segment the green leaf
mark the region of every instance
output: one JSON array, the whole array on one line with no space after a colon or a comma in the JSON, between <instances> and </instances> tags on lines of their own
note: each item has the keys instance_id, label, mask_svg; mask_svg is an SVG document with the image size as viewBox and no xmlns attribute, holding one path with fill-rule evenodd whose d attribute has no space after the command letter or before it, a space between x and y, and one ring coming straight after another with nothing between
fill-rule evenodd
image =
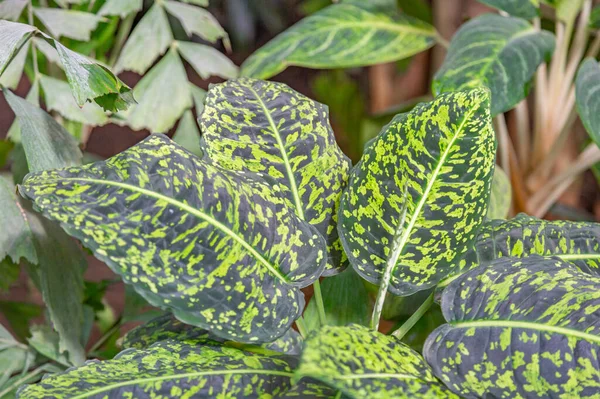
<instances>
[{"instance_id":1,"label":"green leaf","mask_svg":"<svg viewBox=\"0 0 600 399\"><path fill-rule=\"evenodd\" d=\"M70 367L71 365L63 354L59 351L59 336L52 328L46 325L33 325L30 331L32 336L28 340L28 341L32 348L45 357L65 366Z\"/></svg>"},{"instance_id":2,"label":"green leaf","mask_svg":"<svg viewBox=\"0 0 600 399\"><path fill-rule=\"evenodd\" d=\"M48 111L55 111L65 118L69 120L93 126L100 126L108 123L108 118L104 112L97 104L89 103L84 104L82 107L78 106L72 94L69 86L67 82L44 75L40 75L40 84L44 94L45 103Z\"/></svg>"},{"instance_id":3,"label":"green leaf","mask_svg":"<svg viewBox=\"0 0 600 399\"><path fill-rule=\"evenodd\" d=\"M130 14L139 12L143 6L143 0L107 0L102 7L98 12L98 15L103 16L112 16L116 15L124 18Z\"/></svg>"},{"instance_id":4,"label":"green leaf","mask_svg":"<svg viewBox=\"0 0 600 399\"><path fill-rule=\"evenodd\" d=\"M486 86L492 91L492 116L509 110L526 97L533 76L539 65L550 58L554 50L555 43L553 35L546 31L538 31L526 21L518 18L504 17L494 14L485 14L470 21L462 26L452 39L446 60L434 77L433 90L434 94Z\"/></svg>"},{"instance_id":5,"label":"green leaf","mask_svg":"<svg viewBox=\"0 0 600 399\"><path fill-rule=\"evenodd\" d=\"M185 111L173 136L173 141L200 158L202 158L204 154L200 144L200 133L198 129L196 121L191 110Z\"/></svg>"},{"instance_id":6,"label":"green leaf","mask_svg":"<svg viewBox=\"0 0 600 399\"><path fill-rule=\"evenodd\" d=\"M594 7L591 13L588 27L595 30L600 29L600 6L595 6L597 7Z\"/></svg>"},{"instance_id":7,"label":"green leaf","mask_svg":"<svg viewBox=\"0 0 600 399\"><path fill-rule=\"evenodd\" d=\"M11 301L0 301L0 312L8 323L15 335L21 339L25 339L29 334L29 325L32 320L38 318L42 315L42 308L38 305L30 303Z\"/></svg>"},{"instance_id":8,"label":"green leaf","mask_svg":"<svg viewBox=\"0 0 600 399\"><path fill-rule=\"evenodd\" d=\"M33 243L32 233L28 223L27 216L18 199L15 193L16 189L11 180L5 176L0 175L0 226L2 226L3 233L0 237L0 261L6 257L10 257L14 263L18 263L22 257L36 264L37 257Z\"/></svg>"},{"instance_id":9,"label":"green leaf","mask_svg":"<svg viewBox=\"0 0 600 399\"><path fill-rule=\"evenodd\" d=\"M28 5L28 0L3 0L0 4L0 19L3 20L17 21L21 15L24 9Z\"/></svg>"},{"instance_id":10,"label":"green leaf","mask_svg":"<svg viewBox=\"0 0 600 399\"><path fill-rule=\"evenodd\" d=\"M12 262L9 257L5 257L4 259L0 260L0 293L4 293L8 291L12 285L18 280L20 272L20 265ZM3 217L0 214L0 221ZM0 197L2 194L0 191Z\"/></svg>"},{"instance_id":11,"label":"green leaf","mask_svg":"<svg viewBox=\"0 0 600 399\"><path fill-rule=\"evenodd\" d=\"M409 114L398 114L367 147L360 162L354 169L341 201L339 230L345 250L355 270L368 281L378 285L389 286L389 291L396 295L407 296L434 286L455 268L458 260L467 252L486 213L494 166L496 143L491 123L489 90L477 89L468 91L444 94L431 102L418 105Z\"/></svg>"},{"instance_id":12,"label":"green leaf","mask_svg":"<svg viewBox=\"0 0 600 399\"><path fill-rule=\"evenodd\" d=\"M177 145L163 135L151 135L139 144L108 160L80 167L29 175L19 188L22 195L32 200L45 215L60 222L67 232L80 240L153 305L172 310L179 320L204 328L221 337L249 343L269 342L283 335L300 314L304 306L303 295L299 289L313 283L325 266L325 242L312 226L300 220L287 206L282 196L262 181L245 174L229 172L201 160Z\"/></svg>"},{"instance_id":13,"label":"green leaf","mask_svg":"<svg viewBox=\"0 0 600 399\"><path fill-rule=\"evenodd\" d=\"M345 326L349 324L368 325L370 317L370 302L369 294L362 280L351 267L336 276L328 277L321 282L321 288L325 312L328 325L335 326ZM307 328L310 331L321 329L317 306L314 295L306 309L304 315Z\"/></svg>"},{"instance_id":14,"label":"green leaf","mask_svg":"<svg viewBox=\"0 0 600 399\"><path fill-rule=\"evenodd\" d=\"M192 98L185 69L175 50L171 50L145 75L135 87L133 92L138 104L132 106L125 112L120 114L126 119L128 125L135 130L147 129L153 133L165 133L173 126L186 110L192 106Z\"/></svg>"},{"instance_id":15,"label":"green leaf","mask_svg":"<svg viewBox=\"0 0 600 399\"><path fill-rule=\"evenodd\" d=\"M600 343L600 319L596 310L600 305L600 278L588 275L558 259L546 259L533 256L519 260L503 259L487 267L483 266L473 270L451 283L444 291L442 297L442 309L447 323L432 333L425 344L424 355L438 377L455 392L465 397L524 398L590 398L598 394L600 374L597 364L597 354Z\"/></svg>"},{"instance_id":16,"label":"green leaf","mask_svg":"<svg viewBox=\"0 0 600 399\"><path fill-rule=\"evenodd\" d=\"M206 101L207 92L201 88L189 82L189 86L196 111L197 115L201 115L203 112L205 99Z\"/></svg>"},{"instance_id":17,"label":"green leaf","mask_svg":"<svg viewBox=\"0 0 600 399\"><path fill-rule=\"evenodd\" d=\"M209 0L180 0L183 1L185 3L187 3L194 4L199 6L206 7L209 5Z\"/></svg>"},{"instance_id":18,"label":"green leaf","mask_svg":"<svg viewBox=\"0 0 600 399\"><path fill-rule=\"evenodd\" d=\"M25 150L30 171L36 172L43 170L76 165L80 164L82 155L74 138L46 112L14 94L8 90L4 90L3 92L8 103L15 113L21 128L21 141Z\"/></svg>"},{"instance_id":19,"label":"green leaf","mask_svg":"<svg viewBox=\"0 0 600 399\"><path fill-rule=\"evenodd\" d=\"M393 337L374 332L363 326L352 325L347 327L334 327L328 326L321 329L319 333L312 334L306 342L300 365L295 374L295 379L299 380L305 377L313 378L341 391L349 398L361 399L392 398L459 398L437 381L430 368L420 355Z\"/></svg>"},{"instance_id":20,"label":"green leaf","mask_svg":"<svg viewBox=\"0 0 600 399\"><path fill-rule=\"evenodd\" d=\"M34 33L37 29L34 27L29 25L0 20L0 42L3 44L0 47L0 76L2 76L11 61Z\"/></svg>"},{"instance_id":21,"label":"green leaf","mask_svg":"<svg viewBox=\"0 0 600 399\"><path fill-rule=\"evenodd\" d=\"M179 3L171 0L164 0L164 5L167 12L179 20L187 35L191 38L194 33L203 39L213 43L217 42L221 37L224 41L226 46L228 46L228 36L218 22L210 12L198 7L186 4Z\"/></svg>"},{"instance_id":22,"label":"green leaf","mask_svg":"<svg viewBox=\"0 0 600 399\"><path fill-rule=\"evenodd\" d=\"M21 143L21 129L20 125L18 121L18 117L16 117L8 131L7 136L12 142L17 144ZM28 93L25 98L28 102L37 107L39 107L39 80L34 80L30 88ZM14 170L15 166L15 162L13 158L13 163L10 167ZM12 155L14 159L14 152L16 152L16 148Z\"/></svg>"},{"instance_id":23,"label":"green leaf","mask_svg":"<svg viewBox=\"0 0 600 399\"><path fill-rule=\"evenodd\" d=\"M532 19L538 17L540 14L539 5L539 0L478 0L482 3L503 11L513 16L528 19Z\"/></svg>"},{"instance_id":24,"label":"green leaf","mask_svg":"<svg viewBox=\"0 0 600 399\"><path fill-rule=\"evenodd\" d=\"M210 159L226 169L265 173L272 179L273 184L285 195L287 205L295 210L298 216L316 227L327 240L329 249L329 259L324 275L335 274L344 269L347 263L337 233L337 211L342 191L347 181L350 161L337 146L333 131L329 125L327 107L300 94L283 84L244 78L211 86L200 121L205 152Z\"/></svg>"},{"instance_id":25,"label":"green leaf","mask_svg":"<svg viewBox=\"0 0 600 399\"><path fill-rule=\"evenodd\" d=\"M189 42L183 42L179 41L177 44L177 49L183 57L194 69L202 79L207 79L212 76L218 76L227 79L237 78L238 74L238 68L230 59L212 47L200 44Z\"/></svg>"},{"instance_id":26,"label":"green leaf","mask_svg":"<svg viewBox=\"0 0 600 399\"><path fill-rule=\"evenodd\" d=\"M33 362L34 354L27 346L19 342L0 324L0 380L3 380L9 377L12 373L20 372L28 367Z\"/></svg>"},{"instance_id":27,"label":"green leaf","mask_svg":"<svg viewBox=\"0 0 600 399\"><path fill-rule=\"evenodd\" d=\"M598 91L600 88L600 65L594 58L588 58L581 65L576 78L576 95L577 111L586 130L594 142L600 146L600 113L598 113L598 107L600 107L600 94Z\"/></svg>"},{"instance_id":28,"label":"green leaf","mask_svg":"<svg viewBox=\"0 0 600 399\"><path fill-rule=\"evenodd\" d=\"M49 33L57 39L64 37L82 41L89 41L91 36L91 32L95 30L97 26L104 18L91 13L81 11L52 8L39 8L35 7L33 10L34 15L39 19L48 30Z\"/></svg>"},{"instance_id":29,"label":"green leaf","mask_svg":"<svg viewBox=\"0 0 600 399\"><path fill-rule=\"evenodd\" d=\"M512 202L512 186L509 178L503 170L498 166L496 166L493 177L490 197L490 201L487 212L487 219L506 219L508 216Z\"/></svg>"},{"instance_id":30,"label":"green leaf","mask_svg":"<svg viewBox=\"0 0 600 399\"><path fill-rule=\"evenodd\" d=\"M122 352L112 360L103 362L88 362L85 366L46 378L37 384L28 386L20 392L20 397L29 399L51 397L60 397L78 399L97 397L124 398L139 397L189 397L208 398L214 397L233 398L285 397L286 392L292 388L291 379L296 362L293 358L252 354L228 347L190 345L184 342L170 341L162 341L144 350L129 349ZM331 392L328 388L321 386L321 393Z\"/></svg>"},{"instance_id":31,"label":"green leaf","mask_svg":"<svg viewBox=\"0 0 600 399\"><path fill-rule=\"evenodd\" d=\"M265 79L274 76L290 66L299 66L318 69L349 68L378 64L403 59L428 49L435 43L436 33L432 26L415 18L405 15L394 15L383 11L371 10L367 7L356 4L340 3L328 7L305 18L272 40L249 57L242 65L242 75Z\"/></svg>"},{"instance_id":32,"label":"green leaf","mask_svg":"<svg viewBox=\"0 0 600 399\"><path fill-rule=\"evenodd\" d=\"M120 72L126 70L130 70L141 74L145 73L159 56L165 53L169 46L174 41L171 31L167 16L163 8L159 4L154 4L137 25L129 37L123 49L115 66L115 71Z\"/></svg>"},{"instance_id":33,"label":"green leaf","mask_svg":"<svg viewBox=\"0 0 600 399\"><path fill-rule=\"evenodd\" d=\"M0 85L14 90L16 89L21 80L27 56L29 49L29 42L27 42L19 51L13 59L8 65L4 72L0 78Z\"/></svg>"}]
</instances>

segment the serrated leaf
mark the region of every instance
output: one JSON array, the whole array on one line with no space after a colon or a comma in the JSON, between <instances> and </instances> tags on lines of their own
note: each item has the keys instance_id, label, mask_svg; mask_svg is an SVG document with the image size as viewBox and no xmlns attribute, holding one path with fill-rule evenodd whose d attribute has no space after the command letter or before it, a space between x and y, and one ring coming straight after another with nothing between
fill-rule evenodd
<instances>
[{"instance_id":1,"label":"serrated leaf","mask_svg":"<svg viewBox=\"0 0 600 399\"><path fill-rule=\"evenodd\" d=\"M29 399L51 397L89 398L96 397L127 398L144 396L151 397L191 397L206 398L213 397L240 398L285 397L286 392L292 388L291 379L296 362L294 358L270 356L254 354L226 347L198 346L175 341L162 341L144 350L129 349L122 352L113 359L105 362L89 361L85 366L46 378L37 384L28 386L19 392L19 397ZM330 391L327 387L320 387L322 392Z\"/></svg>"},{"instance_id":2,"label":"serrated leaf","mask_svg":"<svg viewBox=\"0 0 600 399\"><path fill-rule=\"evenodd\" d=\"M124 18L130 14L139 12L143 6L143 0L107 0L102 7L98 12L98 15L103 16L112 16L116 15Z\"/></svg>"},{"instance_id":3,"label":"serrated leaf","mask_svg":"<svg viewBox=\"0 0 600 399\"><path fill-rule=\"evenodd\" d=\"M0 20L0 43L3 43L0 47L0 76L2 76L8 65L21 48L26 43L36 30L36 28L29 25Z\"/></svg>"},{"instance_id":4,"label":"serrated leaf","mask_svg":"<svg viewBox=\"0 0 600 399\"><path fill-rule=\"evenodd\" d=\"M502 259L491 265L474 269L450 284L444 291L442 297L442 309L447 323L431 334L424 347L424 355L438 377L455 392L466 398L492 397L497 398L591 398L597 394L600 384L600 372L597 366L597 354L600 343L600 319L596 310L600 305L600 278L583 273L567 263L557 259L546 259L533 256L521 259Z\"/></svg>"},{"instance_id":5,"label":"serrated leaf","mask_svg":"<svg viewBox=\"0 0 600 399\"><path fill-rule=\"evenodd\" d=\"M436 33L432 26L415 18L405 15L395 15L388 12L370 9L366 6L349 3L342 3L332 5L305 18L272 40L249 57L242 65L241 75L266 79L279 73L289 66L299 66L318 69L327 69L357 67L395 61L412 56L429 48L435 43Z\"/></svg>"},{"instance_id":6,"label":"serrated leaf","mask_svg":"<svg viewBox=\"0 0 600 399\"><path fill-rule=\"evenodd\" d=\"M0 85L14 90L16 89L21 80L27 56L29 49L29 42L27 42L19 51L13 59L8 65L4 72L0 78Z\"/></svg>"},{"instance_id":7,"label":"serrated leaf","mask_svg":"<svg viewBox=\"0 0 600 399\"><path fill-rule=\"evenodd\" d=\"M3 0L0 4L0 19L3 20L17 21L21 15L24 9L28 5L28 0Z\"/></svg>"},{"instance_id":8,"label":"serrated leaf","mask_svg":"<svg viewBox=\"0 0 600 399\"><path fill-rule=\"evenodd\" d=\"M329 125L327 107L304 96L283 84L243 78L211 86L200 121L205 152L210 159L226 169L259 172L269 176L285 196L286 202L300 218L312 224L327 239L329 250L329 259L324 275L335 274L344 269L347 264L336 229L338 207L341 193L347 181L350 161L337 146L333 131Z\"/></svg>"},{"instance_id":9,"label":"serrated leaf","mask_svg":"<svg viewBox=\"0 0 600 399\"><path fill-rule=\"evenodd\" d=\"M368 281L380 285L389 282L389 291L396 295L407 296L434 286L454 269L458 260L467 252L486 213L494 165L496 142L491 124L489 91L482 89L444 94L429 103L418 104L410 113L397 115L367 147L360 162L353 170L340 206L340 223L338 227L344 248L355 270Z\"/></svg>"},{"instance_id":10,"label":"serrated leaf","mask_svg":"<svg viewBox=\"0 0 600 399\"><path fill-rule=\"evenodd\" d=\"M29 175L19 188L22 195L34 201L36 206L49 218L59 220L68 233L78 238L153 305L170 309L181 321L208 329L218 336L248 343L270 342L283 335L300 314L304 306L303 295L299 289L313 283L325 267L325 242L310 225L302 221L287 207L284 199L268 185L248 174L232 173L200 160L162 135L152 135L139 144L108 160L80 167Z\"/></svg>"},{"instance_id":11,"label":"serrated leaf","mask_svg":"<svg viewBox=\"0 0 600 399\"><path fill-rule=\"evenodd\" d=\"M600 107L600 64L594 59L588 58L581 65L577 74L576 81L576 95L577 111L586 130L595 143L600 146L600 115L597 108Z\"/></svg>"},{"instance_id":12,"label":"serrated leaf","mask_svg":"<svg viewBox=\"0 0 600 399\"><path fill-rule=\"evenodd\" d=\"M16 194L16 189L10 178L0 175L0 226L2 226L3 233L0 237L0 261L8 256L15 263L19 263L21 258L26 259L33 263L37 263L37 257L33 241L32 233L29 226L26 213L22 207Z\"/></svg>"},{"instance_id":13,"label":"serrated leaf","mask_svg":"<svg viewBox=\"0 0 600 399\"><path fill-rule=\"evenodd\" d=\"M349 398L359 399L392 398L458 398L437 380L423 358L417 353L392 336L387 336L358 325L345 327L325 327L307 339L299 367L294 375L296 380L306 377L317 379L332 387L338 389Z\"/></svg>"},{"instance_id":14,"label":"serrated leaf","mask_svg":"<svg viewBox=\"0 0 600 399\"><path fill-rule=\"evenodd\" d=\"M191 110L185 111L173 136L173 141L180 145L200 158L202 158L204 154L200 144L200 133L198 129L196 120L195 120Z\"/></svg>"},{"instance_id":15,"label":"serrated leaf","mask_svg":"<svg viewBox=\"0 0 600 399\"><path fill-rule=\"evenodd\" d=\"M104 18L91 13L81 11L52 8L43 8L33 7L33 14L39 19L48 30L49 33L57 39L64 37L82 41L86 41L90 40L91 32L95 30L97 26Z\"/></svg>"},{"instance_id":16,"label":"serrated leaf","mask_svg":"<svg viewBox=\"0 0 600 399\"><path fill-rule=\"evenodd\" d=\"M482 3L503 11L513 16L528 19L532 19L538 17L540 13L539 8L540 4L539 0L478 0Z\"/></svg>"},{"instance_id":17,"label":"serrated leaf","mask_svg":"<svg viewBox=\"0 0 600 399\"><path fill-rule=\"evenodd\" d=\"M72 94L69 86L67 82L44 75L40 75L40 84L44 94L45 103L48 111L55 111L65 118L69 120L93 126L100 126L108 123L108 118L103 111L98 105L91 103L84 104L83 107L78 106Z\"/></svg>"},{"instance_id":18,"label":"serrated leaf","mask_svg":"<svg viewBox=\"0 0 600 399\"><path fill-rule=\"evenodd\" d=\"M174 41L171 31L167 16L162 6L154 4L137 25L129 37L123 49L115 66L115 71L120 72L124 70L130 70L141 74L145 73L159 56L165 53L169 46Z\"/></svg>"},{"instance_id":19,"label":"serrated leaf","mask_svg":"<svg viewBox=\"0 0 600 399\"><path fill-rule=\"evenodd\" d=\"M201 8L187 4L180 3L170 0L164 0L164 6L167 12L179 20L183 28L189 37L195 34L207 41L215 43L221 38L228 44L228 36L218 22L210 12Z\"/></svg>"},{"instance_id":20,"label":"serrated leaf","mask_svg":"<svg viewBox=\"0 0 600 399\"><path fill-rule=\"evenodd\" d=\"M185 111L192 106L192 98L185 69L175 50L171 50L142 78L135 87L133 93L138 102L121 115L126 118L127 125L136 130L147 129L153 133L165 133L173 126Z\"/></svg>"},{"instance_id":21,"label":"serrated leaf","mask_svg":"<svg viewBox=\"0 0 600 399\"><path fill-rule=\"evenodd\" d=\"M179 52L183 57L194 69L202 79L207 79L212 76L218 76L227 79L237 78L238 74L238 68L229 58L212 47L191 42L177 42L177 48Z\"/></svg>"},{"instance_id":22,"label":"serrated leaf","mask_svg":"<svg viewBox=\"0 0 600 399\"><path fill-rule=\"evenodd\" d=\"M487 219L506 219L508 216L512 202L512 186L509 178L503 170L498 166L496 166L493 177L490 196L490 201L487 212Z\"/></svg>"},{"instance_id":23,"label":"serrated leaf","mask_svg":"<svg viewBox=\"0 0 600 399\"><path fill-rule=\"evenodd\" d=\"M509 110L526 97L530 82L539 65L550 58L553 53L555 44L553 35L546 31L538 31L526 21L518 18L500 16L495 14L485 14L470 21L462 26L452 39L446 60L435 76L432 91L436 94L485 86L492 91L492 116Z\"/></svg>"}]
</instances>

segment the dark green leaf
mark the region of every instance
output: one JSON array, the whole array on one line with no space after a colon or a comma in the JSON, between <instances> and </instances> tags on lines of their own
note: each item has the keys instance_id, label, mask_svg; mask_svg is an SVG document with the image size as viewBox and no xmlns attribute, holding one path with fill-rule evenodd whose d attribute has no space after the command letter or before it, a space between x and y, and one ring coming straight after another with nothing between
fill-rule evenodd
<instances>
[{"instance_id":1,"label":"dark green leaf","mask_svg":"<svg viewBox=\"0 0 600 399\"><path fill-rule=\"evenodd\" d=\"M29 303L9 301L0 301L0 312L8 322L8 324L17 337L23 340L29 335L29 324L31 320L40 317L42 310L40 306Z\"/></svg>"},{"instance_id":2,"label":"dark green leaf","mask_svg":"<svg viewBox=\"0 0 600 399\"><path fill-rule=\"evenodd\" d=\"M13 263L9 257L5 257L4 259L0 260L0 294L6 291L10 288L12 284L16 282L19 276L20 270L20 265ZM1 214L0 219L2 219Z\"/></svg>"},{"instance_id":3,"label":"dark green leaf","mask_svg":"<svg viewBox=\"0 0 600 399\"><path fill-rule=\"evenodd\" d=\"M242 66L242 75L266 79L279 73L289 66L300 66L321 69L344 68L364 66L394 61L412 56L429 48L435 43L436 31L431 25L406 15L398 15L378 10L372 10L366 6L350 3L341 3L332 5L305 18L265 45L248 58Z\"/></svg>"},{"instance_id":4,"label":"dark green leaf","mask_svg":"<svg viewBox=\"0 0 600 399\"><path fill-rule=\"evenodd\" d=\"M203 39L213 43L222 38L228 47L228 37L226 33L215 18L207 11L201 8L194 6L180 3L170 0L164 0L164 5L167 12L178 19L189 37L195 34Z\"/></svg>"},{"instance_id":5,"label":"dark green leaf","mask_svg":"<svg viewBox=\"0 0 600 399\"><path fill-rule=\"evenodd\" d=\"M212 76L218 76L228 80L238 76L238 68L230 59L212 47L200 44L189 42L183 42L179 41L177 44L177 49L183 57L194 69L202 79L207 79Z\"/></svg>"},{"instance_id":6,"label":"dark green leaf","mask_svg":"<svg viewBox=\"0 0 600 399\"><path fill-rule=\"evenodd\" d=\"M368 146L359 164L354 168L340 206L340 236L346 252L353 266L362 277L376 285L389 283L389 291L396 295L406 296L434 286L457 266L457 261L467 252L486 213L494 165L496 142L491 124L489 91L482 89L444 94L431 102L418 105L411 113L398 115Z\"/></svg>"},{"instance_id":7,"label":"dark green leaf","mask_svg":"<svg viewBox=\"0 0 600 399\"><path fill-rule=\"evenodd\" d=\"M13 58L34 33L37 29L34 27L29 25L0 20L0 43L3 43L0 47L0 76L2 75Z\"/></svg>"},{"instance_id":8,"label":"dark green leaf","mask_svg":"<svg viewBox=\"0 0 600 399\"><path fill-rule=\"evenodd\" d=\"M270 342L284 334L302 311L304 302L300 288L312 284L325 268L325 242L312 226L302 221L287 207L284 199L271 187L250 175L225 171L208 162L203 162L162 135L152 135L139 144L108 160L80 167L29 175L20 188L21 194L32 200L49 217L61 222L66 231L78 238L153 305L171 309L179 320L208 329L219 336L244 342Z\"/></svg>"},{"instance_id":9,"label":"dark green leaf","mask_svg":"<svg viewBox=\"0 0 600 399\"><path fill-rule=\"evenodd\" d=\"M442 309L447 323L432 333L425 344L424 355L438 377L455 392L467 398L591 398L597 395L600 384L600 372L597 366L600 341L600 317L597 310L600 306L600 279L579 271L570 264L557 259L546 259L533 256L521 259L502 259L487 267L483 266L473 270L451 283L444 291L442 297Z\"/></svg>"},{"instance_id":10,"label":"dark green leaf","mask_svg":"<svg viewBox=\"0 0 600 399\"><path fill-rule=\"evenodd\" d=\"M212 86L207 97L204 111L200 119L204 148L209 158L226 169L265 173L272 179L273 183L285 195L287 204L304 220L315 226L322 235L327 238L329 249L329 259L324 275L336 274L346 266L346 261L336 229L339 200L347 179L350 162L336 144L333 131L329 125L327 107L308 98L282 84L244 78Z\"/></svg>"},{"instance_id":11,"label":"dark green leaf","mask_svg":"<svg viewBox=\"0 0 600 399\"><path fill-rule=\"evenodd\" d=\"M600 106L600 64L594 59L588 57L582 64L577 74L576 81L576 96L577 110L582 122L593 141L600 146L600 114L598 110Z\"/></svg>"},{"instance_id":12,"label":"dark green leaf","mask_svg":"<svg viewBox=\"0 0 600 399\"><path fill-rule=\"evenodd\" d=\"M34 8L33 13L43 24L47 28L49 33L57 39L64 37L82 41L86 41L90 40L91 32L95 30L98 24L103 18L94 14L82 11L52 8Z\"/></svg>"},{"instance_id":13,"label":"dark green leaf","mask_svg":"<svg viewBox=\"0 0 600 399\"><path fill-rule=\"evenodd\" d=\"M124 19L127 16L132 13L136 13L142 9L143 5L143 0L107 0L99 11L97 15L104 16L108 16L117 15Z\"/></svg>"},{"instance_id":14,"label":"dark green leaf","mask_svg":"<svg viewBox=\"0 0 600 399\"><path fill-rule=\"evenodd\" d=\"M33 240L32 233L28 222L27 215L22 207L16 194L16 189L10 178L0 175L0 226L2 226L2 234L0 234L0 261L6 257L10 257L14 263L19 263L20 259L24 258L34 263L38 262ZM3 274L11 269L7 262Z\"/></svg>"},{"instance_id":15,"label":"dark green leaf","mask_svg":"<svg viewBox=\"0 0 600 399\"><path fill-rule=\"evenodd\" d=\"M177 129L173 137L173 141L174 141L195 155L201 158L203 157L203 151L200 145L200 133L198 129L196 121L191 110L186 110L179 122Z\"/></svg>"},{"instance_id":16,"label":"dark green leaf","mask_svg":"<svg viewBox=\"0 0 600 399\"><path fill-rule=\"evenodd\" d=\"M417 353L393 337L374 332L362 326L353 325L346 327L323 327L318 334L312 334L306 342L300 365L295 374L295 380L309 377L319 380L343 392L347 397L356 399L397 398L458 398L437 380L423 358Z\"/></svg>"},{"instance_id":17,"label":"dark green leaf","mask_svg":"<svg viewBox=\"0 0 600 399\"><path fill-rule=\"evenodd\" d=\"M528 19L532 19L538 17L540 13L539 8L539 0L479 0L480 2L503 11L513 16Z\"/></svg>"},{"instance_id":18,"label":"dark green leaf","mask_svg":"<svg viewBox=\"0 0 600 399\"><path fill-rule=\"evenodd\" d=\"M470 21L461 27L452 39L446 60L434 78L433 91L436 94L485 86L492 91L492 116L509 110L526 97L531 79L540 64L549 59L554 50L555 43L553 35L546 31L538 31L526 21L518 18L504 17L494 14L485 14Z\"/></svg>"},{"instance_id":19,"label":"dark green leaf","mask_svg":"<svg viewBox=\"0 0 600 399\"><path fill-rule=\"evenodd\" d=\"M512 188L510 180L504 171L498 166L496 166L494 173L491 190L490 198L490 202L488 207L487 216L488 219L504 219L508 217L512 202Z\"/></svg>"},{"instance_id":20,"label":"dark green leaf","mask_svg":"<svg viewBox=\"0 0 600 399\"><path fill-rule=\"evenodd\" d=\"M590 28L595 30L600 29L600 6L596 6L592 11L591 15L590 16L589 28Z\"/></svg>"}]
</instances>

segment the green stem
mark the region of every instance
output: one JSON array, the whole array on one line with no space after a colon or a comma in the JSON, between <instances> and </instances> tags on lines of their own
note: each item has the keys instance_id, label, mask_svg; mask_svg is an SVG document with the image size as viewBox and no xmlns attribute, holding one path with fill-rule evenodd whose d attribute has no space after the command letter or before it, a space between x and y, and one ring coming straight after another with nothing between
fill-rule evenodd
<instances>
[{"instance_id":1,"label":"green stem","mask_svg":"<svg viewBox=\"0 0 600 399\"><path fill-rule=\"evenodd\" d=\"M301 315L295 322L299 332L303 338L306 338L308 333L307 329L306 324L303 317Z\"/></svg>"},{"instance_id":2,"label":"green stem","mask_svg":"<svg viewBox=\"0 0 600 399\"><path fill-rule=\"evenodd\" d=\"M406 335L429 309L434 301L434 293L433 291L425 301L417 310L402 326L392 333L393 336L400 340Z\"/></svg>"},{"instance_id":3,"label":"green stem","mask_svg":"<svg viewBox=\"0 0 600 399\"><path fill-rule=\"evenodd\" d=\"M321 326L323 326L327 325L327 319L324 307L324 301L323 301L321 289L319 280L318 279L313 283L314 293L314 297L316 301Z\"/></svg>"},{"instance_id":4,"label":"green stem","mask_svg":"<svg viewBox=\"0 0 600 399\"><path fill-rule=\"evenodd\" d=\"M43 365L26 374L21 378L17 380L6 388L0 392L0 398L2 398L6 395L12 391L25 383L30 379L40 373L44 371L43 368L46 365Z\"/></svg>"},{"instance_id":5,"label":"green stem","mask_svg":"<svg viewBox=\"0 0 600 399\"><path fill-rule=\"evenodd\" d=\"M121 319L118 319L113 326L106 331L94 344L90 349L88 353L92 353L99 349L120 327L121 325Z\"/></svg>"},{"instance_id":6,"label":"green stem","mask_svg":"<svg viewBox=\"0 0 600 399\"><path fill-rule=\"evenodd\" d=\"M132 13L122 20L117 33L115 44L112 51L108 63L113 68L119 56L133 25L136 14Z\"/></svg>"}]
</instances>

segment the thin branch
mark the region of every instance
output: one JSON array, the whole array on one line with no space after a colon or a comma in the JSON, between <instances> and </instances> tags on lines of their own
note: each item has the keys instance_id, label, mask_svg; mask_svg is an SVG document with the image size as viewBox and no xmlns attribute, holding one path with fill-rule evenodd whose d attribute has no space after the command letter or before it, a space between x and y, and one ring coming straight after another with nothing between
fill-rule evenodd
<instances>
[{"instance_id":1,"label":"thin branch","mask_svg":"<svg viewBox=\"0 0 600 399\"><path fill-rule=\"evenodd\" d=\"M400 340L407 334L429 309L432 305L434 301L434 292L432 292L424 302L410 317L410 318L403 323L402 326L392 333L393 336Z\"/></svg>"},{"instance_id":2,"label":"thin branch","mask_svg":"<svg viewBox=\"0 0 600 399\"><path fill-rule=\"evenodd\" d=\"M316 301L319 317L320 322L322 326L328 325L327 324L327 319L324 307L324 302L322 296L320 284L319 280L318 279L313 283L314 293L314 298Z\"/></svg>"}]
</instances>

